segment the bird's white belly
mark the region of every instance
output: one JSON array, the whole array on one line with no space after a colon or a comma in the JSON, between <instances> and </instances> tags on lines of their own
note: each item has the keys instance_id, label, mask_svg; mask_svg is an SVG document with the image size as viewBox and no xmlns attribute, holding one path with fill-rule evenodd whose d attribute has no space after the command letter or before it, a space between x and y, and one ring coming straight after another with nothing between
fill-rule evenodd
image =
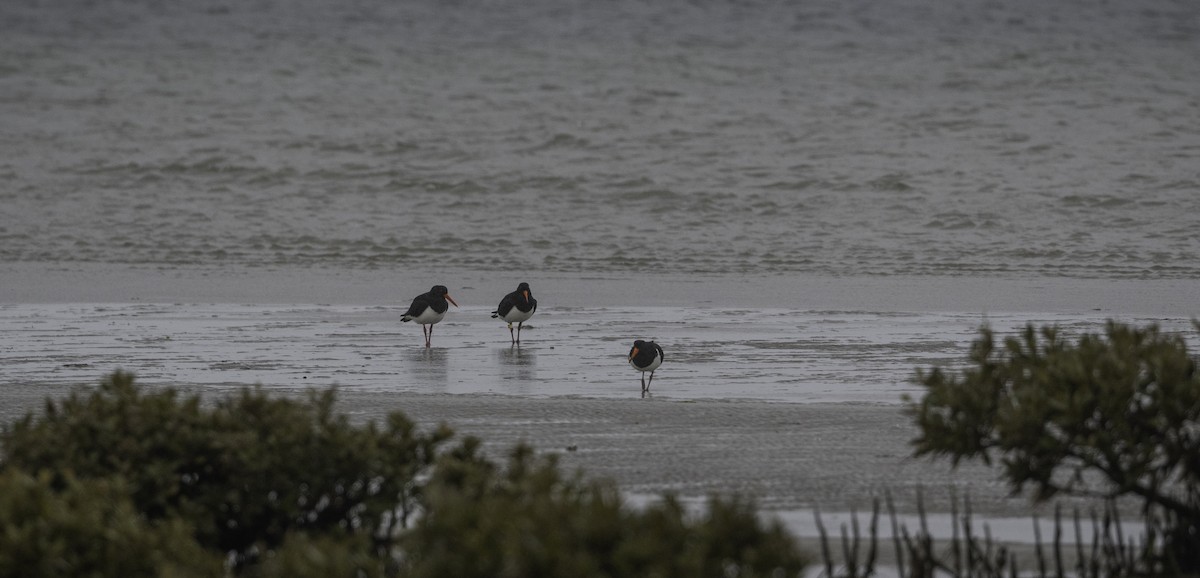
<instances>
[{"instance_id":1,"label":"bird's white belly","mask_svg":"<svg viewBox=\"0 0 1200 578\"><path fill-rule=\"evenodd\" d=\"M419 315L410 319L417 324L428 325L438 323L444 318L445 312L439 313L430 308L427 308Z\"/></svg>"},{"instance_id":2,"label":"bird's white belly","mask_svg":"<svg viewBox=\"0 0 1200 578\"><path fill-rule=\"evenodd\" d=\"M531 310L527 312L520 311L517 307L513 307L506 315L502 316L503 320L509 323L514 323L523 322L530 319L535 311Z\"/></svg>"}]
</instances>

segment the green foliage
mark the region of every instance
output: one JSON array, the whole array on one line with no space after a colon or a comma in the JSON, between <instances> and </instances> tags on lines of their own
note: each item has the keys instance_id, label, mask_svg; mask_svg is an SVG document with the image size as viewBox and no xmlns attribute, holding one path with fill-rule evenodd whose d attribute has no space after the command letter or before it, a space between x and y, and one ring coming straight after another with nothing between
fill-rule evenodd
<instances>
[{"instance_id":1,"label":"green foliage","mask_svg":"<svg viewBox=\"0 0 1200 578\"><path fill-rule=\"evenodd\" d=\"M763 526L748 502L712 499L705 517L692 517L673 497L642 510L625 508L613 484L562 475L553 457L536 458L529 447L519 446L504 466L483 457L481 441L470 437L452 445L447 427L422 434L406 416L394 412L381 424L354 425L333 411L335 392L312 393L307 400L271 399L260 389L247 389L208 405L170 389L142 390L128 374L116 373L91 392L78 391L4 428L0 441L5 459L0 465L0 541L0 578L37 560L85 570L54 574L60 566L46 567L45 575L298 577L586 576L796 576L804 567L795 542L778 524Z\"/></svg>"},{"instance_id":2,"label":"green foliage","mask_svg":"<svg viewBox=\"0 0 1200 578\"><path fill-rule=\"evenodd\" d=\"M375 548L371 539L364 534L335 536L327 534L311 537L307 534L291 533L287 537L281 547L266 554L259 565L243 573L246 577L259 578L381 578L397 575L396 562L389 558L375 555Z\"/></svg>"},{"instance_id":3,"label":"green foliage","mask_svg":"<svg viewBox=\"0 0 1200 578\"><path fill-rule=\"evenodd\" d=\"M49 475L34 477L16 469L0 473L0 577L27 578L71 576L157 576L182 578L222 576L223 560L217 553L205 551L193 540L189 528L178 521L150 524L140 516L129 501L126 488L118 479L82 481L66 474L53 486Z\"/></svg>"},{"instance_id":4,"label":"green foliage","mask_svg":"<svg viewBox=\"0 0 1200 578\"><path fill-rule=\"evenodd\" d=\"M530 447L515 447L503 472L479 456L472 444L440 465L429 492L429 511L406 538L407 575L415 578L448 576L475 577L570 576L575 577L630 576L742 577L799 575L805 564L793 539L777 524L763 527L752 506L742 501L709 500L706 517L693 521L678 501L668 495L663 502L640 510L625 508L615 487L609 483L562 476L553 457L535 458Z\"/></svg>"},{"instance_id":5,"label":"green foliage","mask_svg":"<svg viewBox=\"0 0 1200 578\"><path fill-rule=\"evenodd\" d=\"M353 427L345 416L333 414L334 392L313 393L307 403L269 398L258 388L219 401L213 409L202 408L198 397L182 399L174 390L144 393L127 373L110 376L93 394L74 393L62 402L48 402L43 417L27 416L6 429L3 438L7 468L54 473L58 484L66 471L84 478L119 477L128 481L134 506L151 521L179 517L194 525L199 543L220 552L233 552L240 564L252 560L258 551L277 548L290 531L379 535L382 547L415 509L419 495L418 476L432 466L439 446L452 435L445 429L422 435L402 414L391 414L384 426Z\"/></svg>"},{"instance_id":6,"label":"green foliage","mask_svg":"<svg viewBox=\"0 0 1200 578\"><path fill-rule=\"evenodd\" d=\"M1200 376L1181 336L1161 333L1156 326L1140 329L1109 321L1103 335L1085 334L1072 343L1051 327L1036 329L1030 326L998 347L993 333L985 328L970 349L970 366L956 373L936 368L918 372L917 381L928 390L920 401L908 400L907 409L921 432L913 442L916 455L948 456L957 464L960 459L1000 460L1005 478L1016 492L1031 485L1036 499L1045 500L1061 492L1074 495L1135 496L1149 508L1163 510L1189 549L1197 542L1195 530L1200 522ZM1088 479L1102 478L1108 484L1097 489Z\"/></svg>"}]
</instances>

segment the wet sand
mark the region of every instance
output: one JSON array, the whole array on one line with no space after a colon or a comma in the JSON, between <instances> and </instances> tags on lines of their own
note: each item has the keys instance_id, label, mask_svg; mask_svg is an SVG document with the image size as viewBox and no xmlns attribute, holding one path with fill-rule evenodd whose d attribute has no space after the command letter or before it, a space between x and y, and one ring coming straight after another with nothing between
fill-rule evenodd
<instances>
[{"instance_id":1,"label":"wet sand","mask_svg":"<svg viewBox=\"0 0 1200 578\"><path fill-rule=\"evenodd\" d=\"M410 395L399 398L369 394L343 395L346 408L364 419L395 408L429 425L445 420L461 433L481 437L497 452L523 441L557 455L566 469L580 468L588 474L615 479L627 493L652 494L670 491L693 498L716 493L739 493L755 497L764 507L775 509L821 508L835 510L870 507L871 499L890 488L901 504L907 504L918 486L940 487L939 494L951 487L980 489L979 500L998 513L1024 510L1024 502L1011 503L990 489L992 475L974 467L956 473L925 460L910 459L907 443L914 432L898 406L854 404L787 404L748 402L574 399L516 399L499 396Z\"/></svg>"},{"instance_id":2,"label":"wet sand","mask_svg":"<svg viewBox=\"0 0 1200 578\"><path fill-rule=\"evenodd\" d=\"M997 537L1021 543L1032 538L1031 513L1046 519L1053 514L1050 504L1034 508L1026 497L1013 497L998 479L997 471L969 463L953 470L946 462L912 458L908 443L916 433L898 405L856 404L789 404L785 403L574 398L522 398L502 395L402 394L357 390L340 390L338 409L360 422L378 419L399 410L427 428L449 423L458 435L480 437L488 454L500 460L515 443L526 442L543 453L556 454L563 469L615 480L634 502L671 492L698 503L711 494L752 496L768 515L779 516L796 534L810 539L816 535L811 512L815 507L825 514L826 526L836 534L852 510L860 513L863 526L874 499L891 493L898 511L914 529L918 492L924 497L935 534L950 535L946 517L954 497L969 497L978 522L989 524ZM70 389L64 386L18 387L6 386L0 418L7 421L26 411L39 411L44 395L60 396ZM193 386L180 388L204 396L219 395L211 388ZM1067 507L1089 508L1087 503L1066 501ZM281 389L283 395L304 395L300 390Z\"/></svg>"},{"instance_id":3,"label":"wet sand","mask_svg":"<svg viewBox=\"0 0 1200 578\"><path fill-rule=\"evenodd\" d=\"M640 397L640 376L625 360L634 338L655 339L666 351L666 363L655 373L650 396L662 400L768 401L790 403L899 403L904 395L920 396L921 390L913 381L917 368L962 364L980 325L986 323L1001 333L1018 329L1027 322L1054 324L1069 332L1101 331L1106 318L1103 314L906 312L761 308L645 307L561 307L541 309L523 332L523 344L514 346L504 323L489 317L490 308L472 306L452 309L435 328L432 348L424 347L420 326L400 322L404 306L218 304L214 303L71 303L0 305L0 365L9 384L89 384L118 369L135 373L144 384L223 387L257 384L280 390L330 386L388 394L486 394L531 398L568 397L630 400ZM1187 318L1129 317L1134 323L1159 323L1169 330L1189 330Z\"/></svg>"},{"instance_id":4,"label":"wet sand","mask_svg":"<svg viewBox=\"0 0 1200 578\"><path fill-rule=\"evenodd\" d=\"M427 428L446 422L460 435L480 436L491 454L498 457L518 442L527 442L542 451L557 454L564 469L582 469L589 475L615 479L626 492L651 495L671 490L689 498L735 492L753 496L766 508L781 509L820 507L831 510L868 509L872 498L890 489L901 506L909 505L917 487L927 487L934 509L951 488L971 494L980 507L996 513L1016 514L1026 510L1026 501L1006 499L989 471L965 467L956 472L931 461L911 459L906 444L914 432L898 406L851 404L789 404L746 402L640 400L610 400L586 398L533 399L494 395L402 394L339 390L339 409L358 421L375 420L399 410ZM27 411L40 411L44 397L64 395L70 388L63 386L22 387L6 385L1 419L10 420ZM185 391L210 396L217 394L209 388L181 387ZM288 390L278 393L299 396L304 392Z\"/></svg>"}]
</instances>

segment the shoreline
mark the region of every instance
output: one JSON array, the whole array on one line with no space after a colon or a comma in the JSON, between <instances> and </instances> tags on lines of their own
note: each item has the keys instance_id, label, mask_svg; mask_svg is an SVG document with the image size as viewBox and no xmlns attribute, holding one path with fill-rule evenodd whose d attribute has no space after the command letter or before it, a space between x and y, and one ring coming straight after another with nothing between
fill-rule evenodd
<instances>
[{"instance_id":1,"label":"shoreline","mask_svg":"<svg viewBox=\"0 0 1200 578\"><path fill-rule=\"evenodd\" d=\"M491 306L520 281L529 281L544 308L643 306L792 308L810 310L841 310L1003 313L1063 313L1197 317L1200 311L1192 297L1200 292L1200 279L1100 279L1023 276L967 277L779 275L707 274L510 272L440 269L419 270L333 269L314 267L241 267L166 266L84 262L0 262L0 303L42 304L59 303L203 303L403 305L435 283L446 284L460 304Z\"/></svg>"},{"instance_id":2,"label":"shoreline","mask_svg":"<svg viewBox=\"0 0 1200 578\"><path fill-rule=\"evenodd\" d=\"M1026 323L1053 324L1068 334L1104 331L1104 314L895 313L886 311L671 307L547 307L525 326L523 345L513 346L504 323L490 317L490 308L472 304L453 309L437 327L432 348L425 348L418 325L400 322L401 306L289 305L162 303L104 304L60 304L0 305L0 372L5 383L42 384L91 383L116 370L131 372L145 385L222 388L229 384L259 384L272 389L328 387L396 394L499 394L523 399L569 397L623 400L640 398L639 375L629 367L626 358L634 339L656 340L667 353L649 394L657 400L752 400L789 403L865 402L897 405L903 396L923 393L913 376L918 368L960 366L985 322L1000 336L1021 330ZM1154 323L1195 340L1187 318L1129 317L1136 324Z\"/></svg>"},{"instance_id":3,"label":"shoreline","mask_svg":"<svg viewBox=\"0 0 1200 578\"><path fill-rule=\"evenodd\" d=\"M750 496L765 514L788 517L799 527L806 527L807 521L795 522L806 511L870 513L872 501L890 493L900 514L916 514L919 494L929 515L950 513L953 500L969 499L974 513L981 518L1045 518L1053 513L1053 503L1035 506L1026 497L1013 497L999 478L999 470L968 462L951 469L947 460L913 459L907 443L916 433L900 406L863 403L788 404L753 401L618 400L576 397L533 398L472 394L399 394L339 389L336 410L360 425L400 410L424 430L446 423L455 433L455 440L469 435L482 439L484 453L499 462L516 443L526 442L541 454L554 454L563 472L582 472L586 477L612 479L627 496L655 496L671 491L685 499L700 500L714 494ZM44 396L62 397L74 388L67 386L21 388L6 386L0 420L7 424L29 411L42 412ZM240 388L176 387L184 395L198 394L207 402ZM306 389L267 389L268 393L302 399ZM1091 507L1088 502L1063 500L1066 509Z\"/></svg>"}]
</instances>

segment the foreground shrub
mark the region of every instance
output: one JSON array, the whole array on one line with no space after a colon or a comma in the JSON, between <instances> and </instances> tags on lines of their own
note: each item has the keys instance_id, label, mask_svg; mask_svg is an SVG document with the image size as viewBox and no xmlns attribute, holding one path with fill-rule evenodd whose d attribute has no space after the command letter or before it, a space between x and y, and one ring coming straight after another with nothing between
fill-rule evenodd
<instances>
[{"instance_id":1,"label":"foreground shrub","mask_svg":"<svg viewBox=\"0 0 1200 578\"><path fill-rule=\"evenodd\" d=\"M1200 376L1181 336L1160 333L1157 327L1138 329L1110 321L1103 335L1085 334L1071 343L1050 326L1039 330L1028 325L1020 336L1006 338L999 347L992 332L985 328L970 349L970 366L957 373L936 368L918 374L918 382L928 390L920 401L909 401L907 409L921 432L913 442L916 455L948 456L956 464L963 459L977 459L989 464L998 459L1003 467L1003 475L1015 492L1031 485L1035 498L1042 501L1058 494L1110 497L1128 496L1142 501L1146 513L1166 518L1168 550L1172 563L1187 572L1200 571Z\"/></svg>"},{"instance_id":2,"label":"foreground shrub","mask_svg":"<svg viewBox=\"0 0 1200 578\"><path fill-rule=\"evenodd\" d=\"M54 489L48 476L34 477L14 469L0 473L0 577L25 578L73 576L130 576L216 577L222 574L222 559L218 554L203 550L193 539L189 528L177 521L150 524L141 517L129 501L126 489L119 480L80 481L64 475Z\"/></svg>"},{"instance_id":3,"label":"foreground shrub","mask_svg":"<svg viewBox=\"0 0 1200 578\"><path fill-rule=\"evenodd\" d=\"M503 472L476 454L477 446L469 444L438 467L428 492L429 510L406 538L407 575L417 578L452 576L463 578L544 576L599 577L616 576L743 577L766 576L799 576L805 564L792 537L779 524L763 525L750 504L736 500L710 499L706 514L694 519L674 497L640 510L626 508L613 484L562 476L553 456L535 458L529 447L515 447Z\"/></svg>"},{"instance_id":4,"label":"foreground shrub","mask_svg":"<svg viewBox=\"0 0 1200 578\"><path fill-rule=\"evenodd\" d=\"M135 386L131 375L118 373L105 380L93 394L75 393L60 402L49 401L42 417L27 416L4 431L5 468L54 474L54 482L61 488L66 471L84 478L118 477L127 481L133 506L151 521L180 517L196 529L196 538L204 547L233 554L238 565L251 561L261 552L279 547L290 532L364 534L378 539L380 548L386 548L394 530L404 525L417 506L420 489L417 479L434 463L437 448L452 435L444 429L427 434L418 433L413 423L397 412L382 426L353 427L345 416L333 414L334 392L312 394L307 403L267 397L260 389L249 389L220 401L212 408L203 408L198 397L182 398L172 389L148 393Z\"/></svg>"},{"instance_id":5,"label":"foreground shrub","mask_svg":"<svg viewBox=\"0 0 1200 578\"><path fill-rule=\"evenodd\" d=\"M231 561L224 574L254 578L472 576L656 577L797 576L804 565L793 540L778 524L765 527L747 502L713 499L705 517L693 517L673 498L641 510L625 508L613 484L563 475L552 457L536 458L528 447L517 447L506 465L495 464L481 454L482 441L470 437L452 445L447 427L421 434L404 414L391 413L382 425L357 426L333 412L334 392L314 393L305 401L269 398L259 389L247 389L207 406L173 390L143 391L128 374L116 373L91 393L75 392L62 401L48 401L42 416L29 415L3 429L1 475L25 485L36 479L37 500L21 498L29 507L0 520L0 534L18 531L40 516L87 520L95 531L124 519L139 535L113 534L126 542L125 558L91 553L88 533L75 530L53 534L61 544L36 556L59 561L58 552L78 548L95 570L57 575L132 576L211 575L211 561ZM140 560L139 550L179 555Z\"/></svg>"},{"instance_id":6,"label":"foreground shrub","mask_svg":"<svg viewBox=\"0 0 1200 578\"><path fill-rule=\"evenodd\" d=\"M333 535L327 534L314 536L298 533L290 533L279 548L264 555L259 564L242 574L255 578L382 578L399 575L395 560L388 556L378 556L370 537L362 534L354 535Z\"/></svg>"}]
</instances>

